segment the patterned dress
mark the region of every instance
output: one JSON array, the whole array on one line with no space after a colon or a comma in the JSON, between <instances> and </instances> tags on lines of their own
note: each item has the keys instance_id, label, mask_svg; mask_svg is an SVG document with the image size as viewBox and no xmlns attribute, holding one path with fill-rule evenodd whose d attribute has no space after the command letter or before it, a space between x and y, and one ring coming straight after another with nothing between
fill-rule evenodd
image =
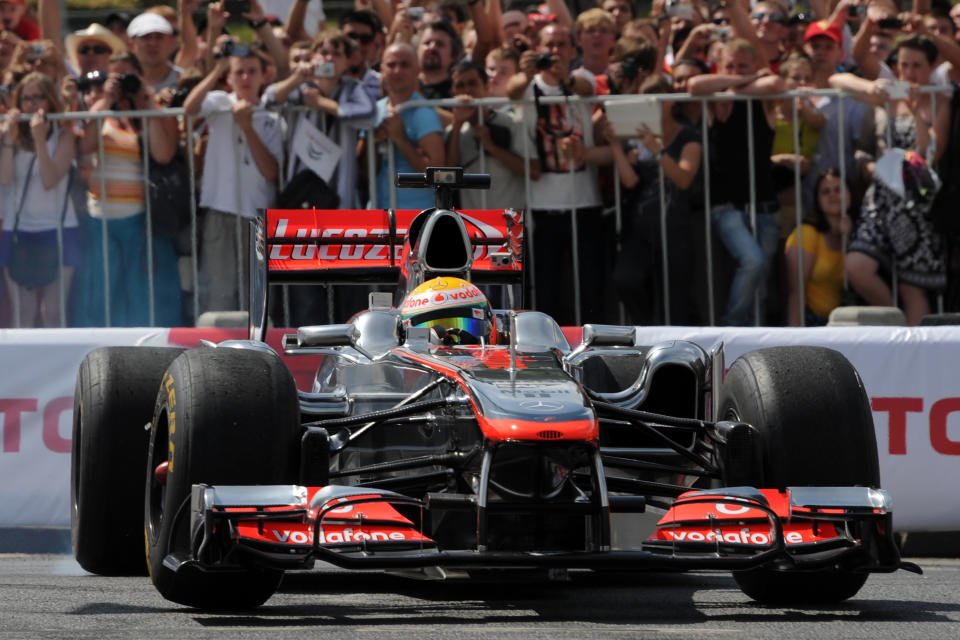
<instances>
[{"instance_id":1,"label":"patterned dress","mask_svg":"<svg viewBox=\"0 0 960 640\"><path fill-rule=\"evenodd\" d=\"M934 229L930 217L930 203L917 203L910 199L900 197L875 177L865 193L860 222L848 249L867 254L889 270L895 265L899 282L927 289L940 289L946 285L945 257L942 237ZM907 149L914 148L916 139L915 120L909 116L898 116L893 120L892 146Z\"/></svg>"}]
</instances>

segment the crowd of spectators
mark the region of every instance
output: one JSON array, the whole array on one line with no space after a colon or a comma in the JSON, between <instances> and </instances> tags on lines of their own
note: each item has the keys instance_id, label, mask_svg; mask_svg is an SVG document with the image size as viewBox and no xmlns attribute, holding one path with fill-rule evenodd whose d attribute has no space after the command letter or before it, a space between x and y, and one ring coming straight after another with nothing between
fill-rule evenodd
<instances>
[{"instance_id":1,"label":"crowd of spectators","mask_svg":"<svg viewBox=\"0 0 960 640\"><path fill-rule=\"evenodd\" d=\"M909 323L917 324L953 281L955 224L946 194L958 187L960 168L953 91L960 78L960 9L938 0L914 0L909 8L888 0L754 0L655 0L642 8L629 0L356 0L355 8L327 18L320 0L183 0L68 28L55 0L0 0L0 111L0 217L0 321L13 326L175 326L191 322L202 312L245 309L247 266L245 221L271 205L350 209L390 207L389 153L396 172L449 164L492 175L492 190L460 194L461 208L526 207L533 250L528 304L562 323L607 322L707 324L707 288L714 290L719 324L822 325L840 304L902 305ZM610 118L601 102L577 98L620 94L658 95L659 116L625 134ZM329 311L345 317L364 301L353 294L307 288L287 299L298 322ZM175 202L194 178L199 212L196 238ZM434 203L426 190L401 190L395 195L397 208L422 209ZM175 180L165 194L147 187L144 172ZM452 98L458 106L402 108L404 102ZM501 106L478 106L472 101L493 97L514 100ZM199 308L193 309L192 260L196 260ZM715 98L704 102L674 95Z\"/></svg>"}]
</instances>

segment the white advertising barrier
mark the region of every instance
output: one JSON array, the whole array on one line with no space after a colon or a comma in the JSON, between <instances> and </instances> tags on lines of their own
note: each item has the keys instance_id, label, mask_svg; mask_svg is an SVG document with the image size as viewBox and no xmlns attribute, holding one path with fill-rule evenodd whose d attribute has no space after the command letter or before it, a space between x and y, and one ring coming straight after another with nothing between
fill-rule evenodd
<instances>
[{"instance_id":1,"label":"white advertising barrier","mask_svg":"<svg viewBox=\"0 0 960 640\"><path fill-rule=\"evenodd\" d=\"M883 486L892 493L897 530L912 531L960 529L960 493L953 488L960 478L960 331L960 327L901 328L869 327L810 329L758 329L647 327L640 329L640 341L645 344L674 339L691 340L708 349L722 339L728 368L737 356L759 347L785 345L816 345L834 348L844 353L860 371L871 400L877 435ZM103 329L50 331L0 330L0 521L0 526L67 526L69 522L69 476L72 421L72 399L78 365L88 351L100 345L167 345L171 340L178 345L196 344L198 337L218 338L198 330Z\"/></svg>"}]
</instances>

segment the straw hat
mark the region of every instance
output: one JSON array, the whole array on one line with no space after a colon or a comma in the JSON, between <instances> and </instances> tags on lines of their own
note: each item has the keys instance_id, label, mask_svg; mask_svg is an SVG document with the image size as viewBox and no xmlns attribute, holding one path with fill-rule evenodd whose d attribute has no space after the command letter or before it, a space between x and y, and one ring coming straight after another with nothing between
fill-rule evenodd
<instances>
[{"instance_id":1,"label":"straw hat","mask_svg":"<svg viewBox=\"0 0 960 640\"><path fill-rule=\"evenodd\" d=\"M74 67L78 67L77 58L77 49L80 44L87 40L98 40L104 43L111 48L113 54L121 53L127 50L126 43L107 28L97 23L92 23L86 28L72 33L67 36L65 40L65 45L69 60Z\"/></svg>"}]
</instances>

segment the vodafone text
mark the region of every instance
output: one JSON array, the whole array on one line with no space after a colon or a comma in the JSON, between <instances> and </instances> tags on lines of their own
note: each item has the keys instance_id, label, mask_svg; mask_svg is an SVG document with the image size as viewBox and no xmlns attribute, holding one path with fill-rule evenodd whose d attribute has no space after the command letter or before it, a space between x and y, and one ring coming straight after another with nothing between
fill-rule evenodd
<instances>
[{"instance_id":1,"label":"vodafone text","mask_svg":"<svg viewBox=\"0 0 960 640\"><path fill-rule=\"evenodd\" d=\"M330 544L350 542L405 540L406 536L400 532L388 532L376 531L368 533L363 531L346 528L341 531L324 532L320 530L319 544ZM312 540L312 530L303 531L275 530L273 533L278 542L301 544L310 544Z\"/></svg>"},{"instance_id":2,"label":"vodafone text","mask_svg":"<svg viewBox=\"0 0 960 640\"><path fill-rule=\"evenodd\" d=\"M672 539L677 541L700 542L721 542L758 545L770 545L770 533L754 532L747 528L736 531L729 531L713 530L705 532L695 531L677 531L669 530L665 532ZM784 540L789 544L798 544L803 542L803 537L801 533L794 531L784 533Z\"/></svg>"}]
</instances>

